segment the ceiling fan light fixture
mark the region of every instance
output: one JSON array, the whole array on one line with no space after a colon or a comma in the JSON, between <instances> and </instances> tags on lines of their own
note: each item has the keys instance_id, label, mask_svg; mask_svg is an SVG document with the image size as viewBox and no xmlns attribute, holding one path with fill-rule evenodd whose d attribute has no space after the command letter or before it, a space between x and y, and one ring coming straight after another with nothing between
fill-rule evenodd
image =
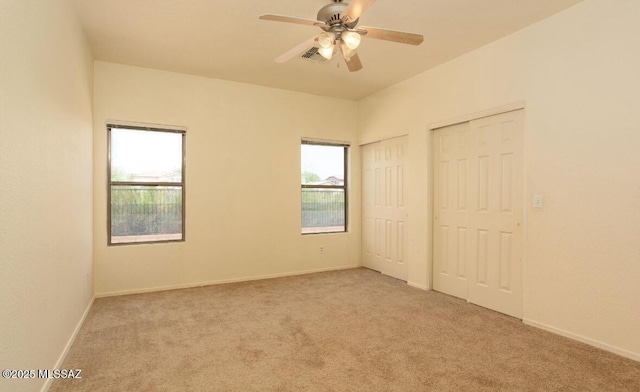
<instances>
[{"instance_id":1,"label":"ceiling fan light fixture","mask_svg":"<svg viewBox=\"0 0 640 392\"><path fill-rule=\"evenodd\" d=\"M344 59L348 62L355 53L355 50L350 49L346 44L345 42L341 42L340 45L340 50Z\"/></svg>"},{"instance_id":2,"label":"ceiling fan light fixture","mask_svg":"<svg viewBox=\"0 0 640 392\"><path fill-rule=\"evenodd\" d=\"M266 20L318 27L323 31L307 41L300 44L276 58L276 62L283 63L297 56L301 53L307 51L302 57L307 58L318 53L326 60L331 60L333 56L339 52L346 62L349 71L354 72L362 69L362 64L356 50L360 44L362 34L370 38L412 45L420 45L424 39L422 35L372 27L358 27L358 23L363 13L377 1L375 0L345 0L332 0L331 4L326 5L319 10L315 20L280 15L266 14L258 17L262 20Z\"/></svg>"},{"instance_id":3,"label":"ceiling fan light fixture","mask_svg":"<svg viewBox=\"0 0 640 392\"><path fill-rule=\"evenodd\" d=\"M349 49L354 50L358 47L361 41L361 35L356 32L351 31L347 31L343 33L342 33L341 37L343 42L344 42Z\"/></svg>"},{"instance_id":4,"label":"ceiling fan light fixture","mask_svg":"<svg viewBox=\"0 0 640 392\"><path fill-rule=\"evenodd\" d=\"M325 33L321 33L318 37L318 42L321 48L328 48L333 47L333 44L335 40L335 34L330 32L323 32Z\"/></svg>"},{"instance_id":5,"label":"ceiling fan light fixture","mask_svg":"<svg viewBox=\"0 0 640 392\"><path fill-rule=\"evenodd\" d=\"M327 47L322 47L317 51L326 59L330 61L333 55L334 49L333 43L331 46Z\"/></svg>"}]
</instances>

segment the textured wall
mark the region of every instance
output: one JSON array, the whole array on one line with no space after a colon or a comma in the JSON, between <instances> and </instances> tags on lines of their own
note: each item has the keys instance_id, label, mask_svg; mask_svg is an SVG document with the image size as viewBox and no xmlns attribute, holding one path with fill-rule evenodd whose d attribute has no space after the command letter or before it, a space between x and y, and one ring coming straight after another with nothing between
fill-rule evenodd
<instances>
[{"instance_id":1,"label":"textured wall","mask_svg":"<svg viewBox=\"0 0 640 392\"><path fill-rule=\"evenodd\" d=\"M0 1L0 146L0 332L0 369L50 369L54 367L93 296L92 245L92 59L72 6L67 0L36 1ZM23 391L39 390L46 380L0 380L0 390Z\"/></svg>"},{"instance_id":2,"label":"textured wall","mask_svg":"<svg viewBox=\"0 0 640 392\"><path fill-rule=\"evenodd\" d=\"M300 235L300 142L303 137L355 142L357 135L355 102L174 73L100 62L95 62L94 170L94 249L97 295L155 289L345 267L358 266L360 255L359 151L357 146L351 149L350 233L304 236ZM187 126L186 147L186 243L148 244L107 247L106 202L106 120L114 120ZM320 117L323 112L331 113L327 118ZM324 247L324 254L320 254L320 246Z\"/></svg>"},{"instance_id":3,"label":"textured wall","mask_svg":"<svg viewBox=\"0 0 640 392\"><path fill-rule=\"evenodd\" d=\"M640 360L640 240L640 102L638 98L640 58L636 40L640 33L640 2L632 0L584 2L528 28L447 63L361 101L359 121L362 141L371 141L408 132L410 136L410 257L409 280L427 286L430 281L430 241L431 235L429 202L430 136L427 130L429 124L519 101L525 101L526 228L524 270L524 318L529 322ZM545 195L544 209L531 209L533 194Z\"/></svg>"}]
</instances>

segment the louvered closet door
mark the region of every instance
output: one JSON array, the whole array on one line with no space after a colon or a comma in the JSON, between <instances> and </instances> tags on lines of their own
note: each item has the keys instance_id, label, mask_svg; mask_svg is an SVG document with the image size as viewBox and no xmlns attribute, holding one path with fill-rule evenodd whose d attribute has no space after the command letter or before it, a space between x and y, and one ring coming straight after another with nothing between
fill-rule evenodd
<instances>
[{"instance_id":1,"label":"louvered closet door","mask_svg":"<svg viewBox=\"0 0 640 392\"><path fill-rule=\"evenodd\" d=\"M404 136L369 144L362 147L363 188L363 265L367 267L402 280L407 280L407 208L406 200L407 178L405 164L408 137Z\"/></svg>"},{"instance_id":2,"label":"louvered closet door","mask_svg":"<svg viewBox=\"0 0 640 392\"><path fill-rule=\"evenodd\" d=\"M481 119L435 131L434 156L434 289L466 299L470 302L516 317L522 318L522 303L523 181L523 111L519 110Z\"/></svg>"}]
</instances>

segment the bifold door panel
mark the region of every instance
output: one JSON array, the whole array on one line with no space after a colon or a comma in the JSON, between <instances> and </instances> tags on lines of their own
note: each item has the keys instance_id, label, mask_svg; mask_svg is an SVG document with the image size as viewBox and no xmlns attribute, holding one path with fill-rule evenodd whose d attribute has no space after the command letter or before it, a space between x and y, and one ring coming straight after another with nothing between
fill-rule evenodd
<instances>
[{"instance_id":1,"label":"bifold door panel","mask_svg":"<svg viewBox=\"0 0 640 392\"><path fill-rule=\"evenodd\" d=\"M363 199L363 265L367 267L402 280L407 280L407 197L406 191L408 178L405 168L405 162L407 151L407 137L403 136L374 143L363 146L361 151L363 175L362 179Z\"/></svg>"}]
</instances>

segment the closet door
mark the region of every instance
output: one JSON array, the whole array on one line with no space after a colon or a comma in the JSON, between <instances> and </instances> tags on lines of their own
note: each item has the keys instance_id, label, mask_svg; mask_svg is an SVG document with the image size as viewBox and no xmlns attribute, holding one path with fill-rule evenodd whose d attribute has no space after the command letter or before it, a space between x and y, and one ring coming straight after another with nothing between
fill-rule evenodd
<instances>
[{"instance_id":1,"label":"closet door","mask_svg":"<svg viewBox=\"0 0 640 392\"><path fill-rule=\"evenodd\" d=\"M405 164L408 137L404 136L362 146L363 232L363 265L387 275L407 281L407 205L406 200L407 178Z\"/></svg>"},{"instance_id":2,"label":"closet door","mask_svg":"<svg viewBox=\"0 0 640 392\"><path fill-rule=\"evenodd\" d=\"M434 289L465 299L471 302L516 317L522 318L522 265L524 176L523 171L523 110L518 110L460 124L435 131L434 162Z\"/></svg>"},{"instance_id":3,"label":"closet door","mask_svg":"<svg viewBox=\"0 0 640 392\"><path fill-rule=\"evenodd\" d=\"M469 172L470 160L469 137L469 123L462 123L435 131L433 172L434 178L434 195L433 260L434 264L433 283L435 290L464 299L468 299L468 282L470 250L470 230L469 223L471 190Z\"/></svg>"}]
</instances>

